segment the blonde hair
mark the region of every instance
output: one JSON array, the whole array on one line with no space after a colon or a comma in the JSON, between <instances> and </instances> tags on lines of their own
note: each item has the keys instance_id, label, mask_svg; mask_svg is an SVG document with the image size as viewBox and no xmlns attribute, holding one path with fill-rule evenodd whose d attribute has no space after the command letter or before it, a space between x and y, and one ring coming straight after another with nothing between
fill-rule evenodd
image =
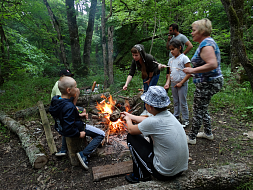
<instances>
[{"instance_id":1,"label":"blonde hair","mask_svg":"<svg viewBox=\"0 0 253 190\"><path fill-rule=\"evenodd\" d=\"M210 20L206 18L203 19L199 20L198 20L192 23L192 26L195 25L197 29L197 31L201 34L205 36L207 36L211 35L212 29L212 24Z\"/></svg>"},{"instance_id":2,"label":"blonde hair","mask_svg":"<svg viewBox=\"0 0 253 190\"><path fill-rule=\"evenodd\" d=\"M65 77L62 77L58 83L58 87L62 95L63 94L67 94L67 88L70 88L71 89L75 86L76 82L73 78L68 76L63 76Z\"/></svg>"}]
</instances>

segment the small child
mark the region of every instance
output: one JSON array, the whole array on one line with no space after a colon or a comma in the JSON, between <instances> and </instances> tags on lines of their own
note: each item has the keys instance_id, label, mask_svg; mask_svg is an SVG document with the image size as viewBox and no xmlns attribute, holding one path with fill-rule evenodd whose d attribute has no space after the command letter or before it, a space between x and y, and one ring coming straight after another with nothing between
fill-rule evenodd
<instances>
[{"instance_id":1,"label":"small child","mask_svg":"<svg viewBox=\"0 0 253 190\"><path fill-rule=\"evenodd\" d=\"M49 111L53 117L55 121L55 128L62 136L62 146L61 151L57 153L59 157L60 156L66 155L67 149L66 141L65 137L78 137L83 138L86 136L92 137L92 140L86 147L83 151L77 153L77 156L80 162L85 169L88 169L88 165L87 158L89 154L90 154L99 146L105 135L104 131L90 125L86 125L86 127L84 130L84 124L80 117L87 117L85 109L80 115L76 107L73 103L73 99L75 98L78 91L77 85L75 80L70 77L65 76L58 82L58 86L62 96L57 95L53 97L51 103Z\"/></svg>"},{"instance_id":2,"label":"small child","mask_svg":"<svg viewBox=\"0 0 253 190\"><path fill-rule=\"evenodd\" d=\"M175 39L175 40L169 42L169 48L173 57L169 59L168 64L166 79L166 84L165 82L164 88L167 89L171 86L173 98L174 111L174 115L178 120L180 115L180 110L182 113L182 126L185 127L189 125L189 113L188 109L187 100L188 80L191 76L190 74L185 74L182 70L186 67L190 67L190 61L188 57L186 55L182 54L183 50L183 49L182 45L180 41Z\"/></svg>"}]
</instances>

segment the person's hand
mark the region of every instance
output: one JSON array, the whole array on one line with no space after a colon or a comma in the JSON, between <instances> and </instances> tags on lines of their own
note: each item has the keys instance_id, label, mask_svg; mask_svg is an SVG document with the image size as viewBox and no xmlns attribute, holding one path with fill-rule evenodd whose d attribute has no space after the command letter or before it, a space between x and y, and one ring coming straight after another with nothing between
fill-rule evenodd
<instances>
[{"instance_id":1,"label":"person's hand","mask_svg":"<svg viewBox=\"0 0 253 190\"><path fill-rule=\"evenodd\" d=\"M170 35L168 35L168 40L169 42L172 38L172 36Z\"/></svg>"},{"instance_id":2,"label":"person's hand","mask_svg":"<svg viewBox=\"0 0 253 190\"><path fill-rule=\"evenodd\" d=\"M147 83L148 87L149 86L151 79L150 77L148 80L143 83Z\"/></svg>"},{"instance_id":3,"label":"person's hand","mask_svg":"<svg viewBox=\"0 0 253 190\"><path fill-rule=\"evenodd\" d=\"M122 118L126 121L131 120L130 116L131 114L127 112L122 112L120 113Z\"/></svg>"},{"instance_id":4,"label":"person's hand","mask_svg":"<svg viewBox=\"0 0 253 190\"><path fill-rule=\"evenodd\" d=\"M127 85L124 85L123 88L123 90L127 90Z\"/></svg>"},{"instance_id":5,"label":"person's hand","mask_svg":"<svg viewBox=\"0 0 253 190\"><path fill-rule=\"evenodd\" d=\"M86 134L84 131L81 131L80 134L80 138L84 138Z\"/></svg>"},{"instance_id":6,"label":"person's hand","mask_svg":"<svg viewBox=\"0 0 253 190\"><path fill-rule=\"evenodd\" d=\"M194 68L188 67L187 67L183 69L183 72L187 74L191 74L194 73Z\"/></svg>"},{"instance_id":7,"label":"person's hand","mask_svg":"<svg viewBox=\"0 0 253 190\"><path fill-rule=\"evenodd\" d=\"M170 85L169 84L165 84L164 87L165 90L169 89Z\"/></svg>"},{"instance_id":8,"label":"person's hand","mask_svg":"<svg viewBox=\"0 0 253 190\"><path fill-rule=\"evenodd\" d=\"M177 83L174 87L176 88L177 87L179 88L183 85L181 83Z\"/></svg>"},{"instance_id":9,"label":"person's hand","mask_svg":"<svg viewBox=\"0 0 253 190\"><path fill-rule=\"evenodd\" d=\"M78 115L81 117L86 117L84 118L88 119L88 114L86 113L86 109L84 108L83 112Z\"/></svg>"},{"instance_id":10,"label":"person's hand","mask_svg":"<svg viewBox=\"0 0 253 190\"><path fill-rule=\"evenodd\" d=\"M159 64L158 67L159 71L160 70L167 67L167 66L163 64Z\"/></svg>"},{"instance_id":11,"label":"person's hand","mask_svg":"<svg viewBox=\"0 0 253 190\"><path fill-rule=\"evenodd\" d=\"M76 91L75 97L79 97L80 93L80 91L78 87Z\"/></svg>"}]
</instances>

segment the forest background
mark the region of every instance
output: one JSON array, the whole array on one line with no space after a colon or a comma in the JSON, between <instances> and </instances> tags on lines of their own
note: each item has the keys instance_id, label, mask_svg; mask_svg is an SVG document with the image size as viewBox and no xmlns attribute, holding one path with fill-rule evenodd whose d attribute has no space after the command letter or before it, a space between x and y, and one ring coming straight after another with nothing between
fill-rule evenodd
<instances>
[{"instance_id":1,"label":"forest background","mask_svg":"<svg viewBox=\"0 0 253 190\"><path fill-rule=\"evenodd\" d=\"M151 53L159 63L168 64L168 52L165 47L169 25L176 22L179 26L179 31L188 37L194 47L187 55L190 59L199 45L191 40L191 24L198 19L207 18L212 21L213 29L212 36L220 47L222 58L222 68L226 83L220 95L215 96L212 101L217 109L227 108L234 114L250 119L252 115L253 105L252 95L253 83L253 68L252 64L253 52L253 1L215 0L204 1L198 0L153 0L134 1L112 0L89 0L7 0L0 3L1 15L0 19L1 49L0 54L1 110L10 113L36 105L37 101L41 100L46 104L50 104L50 95L53 85L59 78L59 71L64 68L70 69L74 73L79 87L91 86L94 80L103 87L100 92L106 89L115 92L121 90L126 80L132 59L130 50L136 43L142 43L147 53ZM138 72L132 81L127 91L121 91L123 95L130 96L137 93L137 89L143 86ZM193 98L194 85L190 79L189 92L189 106ZM162 70L158 85L164 86L166 71Z\"/></svg>"},{"instance_id":2,"label":"forest background","mask_svg":"<svg viewBox=\"0 0 253 190\"><path fill-rule=\"evenodd\" d=\"M253 68L252 64L253 56L253 1L241 0L136 0L129 1L121 0L76 0L5 0L0 2L0 105L0 110L12 115L17 111L36 106L38 101L42 100L44 104L49 104L51 100L50 94L55 83L59 78L60 70L66 68L71 70L79 88L90 87L95 81L104 88L99 88L99 92L109 91L113 94L121 90L125 83L132 60L130 49L137 43L143 44L147 53L151 53L159 63L168 64L168 52L165 47L169 26L173 23L178 23L180 33L186 35L193 45L193 49L187 54L190 60L199 44L192 41L191 32L191 24L195 21L206 17L212 21L213 30L212 35L220 48L222 61L221 66L225 81L224 86L220 92L213 96L209 109L212 115L221 113L232 119L236 118L237 122L224 120L229 135L233 134L228 129L235 130L235 134L241 134L233 126L242 125L245 129L253 131L252 119L253 115L253 100L252 96L253 82ZM132 97L138 93L138 89L143 87L139 71L130 83L127 91L120 91L121 95ZM6 127L0 124L0 145L11 143L11 136ZM190 78L187 101L190 112L192 112L193 95L195 87ZM166 70L162 70L158 85L164 86L165 82ZM253 185L252 180L246 185L239 189L252 189ZM252 155L252 147L248 146L247 155ZM229 142L234 142L235 137L229 136ZM238 150L247 147L243 143L243 148L238 145ZM170 90L168 94L173 102ZM216 124L222 121L215 120ZM87 92L81 91L82 95Z\"/></svg>"}]
</instances>

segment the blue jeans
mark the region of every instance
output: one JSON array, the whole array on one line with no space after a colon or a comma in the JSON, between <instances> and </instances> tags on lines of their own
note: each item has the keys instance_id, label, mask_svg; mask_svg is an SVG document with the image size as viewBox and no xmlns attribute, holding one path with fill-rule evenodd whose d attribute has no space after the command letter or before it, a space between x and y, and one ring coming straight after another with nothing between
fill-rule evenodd
<instances>
[{"instance_id":1,"label":"blue jeans","mask_svg":"<svg viewBox=\"0 0 253 190\"><path fill-rule=\"evenodd\" d=\"M160 74L156 75L155 75L152 77L150 82L149 85L146 83L144 83L145 82L150 78L147 78L143 80L143 81L144 88L144 93L147 92L147 91L150 85L151 86L156 86L159 78ZM145 102L144 105L144 111L146 109L145 106Z\"/></svg>"},{"instance_id":2,"label":"blue jeans","mask_svg":"<svg viewBox=\"0 0 253 190\"><path fill-rule=\"evenodd\" d=\"M89 125L86 124L86 126L85 130L86 136L88 136L92 137L92 141L88 144L82 152L84 156L87 156L93 152L99 145L104 138L105 134L104 131L101 130L93 126ZM63 135L62 138L62 146L61 151L66 151L67 149L66 139Z\"/></svg>"}]
</instances>

